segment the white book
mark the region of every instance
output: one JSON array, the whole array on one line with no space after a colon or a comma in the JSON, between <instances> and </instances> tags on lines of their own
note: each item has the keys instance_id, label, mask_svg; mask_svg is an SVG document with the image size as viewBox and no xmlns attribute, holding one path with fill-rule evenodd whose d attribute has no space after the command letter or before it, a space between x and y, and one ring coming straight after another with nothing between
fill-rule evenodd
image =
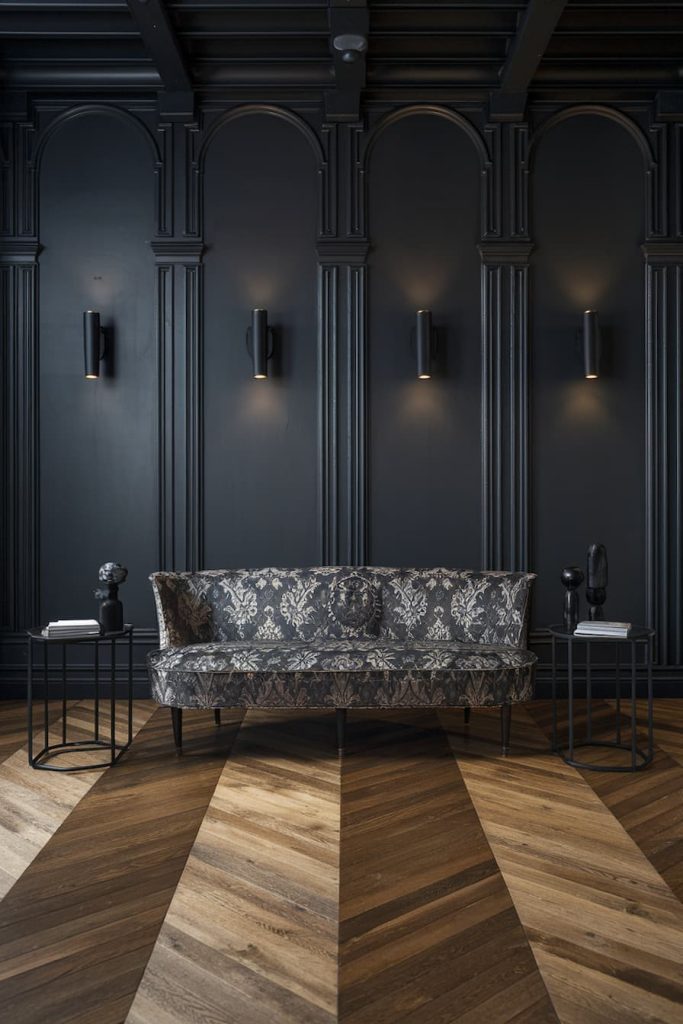
<instances>
[{"instance_id":1,"label":"white book","mask_svg":"<svg viewBox=\"0 0 683 1024\"><path fill-rule=\"evenodd\" d=\"M68 637L82 635L99 635L101 631L100 623L93 619L83 619L81 620L60 620L49 622L47 627L42 631L44 636L51 637Z\"/></svg>"},{"instance_id":2,"label":"white book","mask_svg":"<svg viewBox=\"0 0 683 1024\"><path fill-rule=\"evenodd\" d=\"M99 628L98 620L92 619L57 620L48 622L48 628L85 628L90 627Z\"/></svg>"},{"instance_id":3,"label":"white book","mask_svg":"<svg viewBox=\"0 0 683 1024\"><path fill-rule=\"evenodd\" d=\"M600 632L613 629L624 630L630 630L632 623L603 620L582 620L577 625L576 629L581 631Z\"/></svg>"},{"instance_id":4,"label":"white book","mask_svg":"<svg viewBox=\"0 0 683 1024\"><path fill-rule=\"evenodd\" d=\"M621 630L610 629L602 630L585 630L575 629L572 634L576 637L628 637L631 633L631 629Z\"/></svg>"}]
</instances>

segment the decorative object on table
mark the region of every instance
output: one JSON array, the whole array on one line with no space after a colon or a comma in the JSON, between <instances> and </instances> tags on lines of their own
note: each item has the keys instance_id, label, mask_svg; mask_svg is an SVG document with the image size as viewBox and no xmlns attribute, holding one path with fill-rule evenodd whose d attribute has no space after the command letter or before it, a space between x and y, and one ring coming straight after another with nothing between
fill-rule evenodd
<instances>
[{"instance_id":1,"label":"decorative object on table","mask_svg":"<svg viewBox=\"0 0 683 1024\"><path fill-rule=\"evenodd\" d=\"M27 630L28 650L27 710L28 714L28 762L32 768L62 772L70 772L105 768L116 763L132 742L133 716L133 625L123 624L121 629L106 636L99 631L99 624L95 623L98 632L86 631L48 637L43 630ZM94 653L93 665L94 687L93 716L93 735L90 739L68 740L67 699L67 647L71 644L84 644L92 646ZM50 744L49 709L50 680L49 648L56 645L61 646L61 742ZM128 649L128 659L126 681L127 718L125 740L117 738L117 683L116 658L117 642L125 642ZM43 746L34 756L33 698L36 683L40 685L42 675L43 705ZM109 646L109 691L106 698L109 710L108 720L101 724L100 645ZM107 759L93 764L67 765L53 763L61 754L102 750ZM43 647L42 673L34 669L34 648L37 643ZM83 721L79 716L79 733L83 732ZM119 727L124 723L119 711L118 718Z\"/></svg>"},{"instance_id":2,"label":"decorative object on table","mask_svg":"<svg viewBox=\"0 0 683 1024\"><path fill-rule=\"evenodd\" d=\"M123 609L122 604L118 599L118 586L126 580L128 573L126 568L115 562L106 562L99 568L98 579L107 585L94 591L94 596L101 601L99 612L99 621L104 633L120 632L123 628Z\"/></svg>"},{"instance_id":3,"label":"decorative object on table","mask_svg":"<svg viewBox=\"0 0 683 1024\"><path fill-rule=\"evenodd\" d=\"M576 627L579 616L579 603L578 588L584 580L584 574L580 568L576 566L569 566L562 569L561 574L561 581L566 589L564 604L563 620L567 629L572 630Z\"/></svg>"},{"instance_id":4,"label":"decorative object on table","mask_svg":"<svg viewBox=\"0 0 683 1024\"><path fill-rule=\"evenodd\" d=\"M611 637L615 638L628 639L633 625L630 623L601 620L593 621L589 620L585 620L578 623L574 631L574 635L579 636Z\"/></svg>"},{"instance_id":5,"label":"decorative object on table","mask_svg":"<svg viewBox=\"0 0 683 1024\"><path fill-rule=\"evenodd\" d=\"M606 599L606 589L608 581L608 566L606 549L604 545L594 543L589 546L587 556L587 574L586 581L587 585L586 596L590 607L589 616L591 620L603 619L602 607Z\"/></svg>"},{"instance_id":6,"label":"decorative object on table","mask_svg":"<svg viewBox=\"0 0 683 1024\"><path fill-rule=\"evenodd\" d=\"M66 638L77 636L99 636L101 633L101 627L99 622L94 619L83 619L79 620L58 620L49 622L47 626L42 631L43 636L49 639Z\"/></svg>"},{"instance_id":7,"label":"decorative object on table","mask_svg":"<svg viewBox=\"0 0 683 1024\"><path fill-rule=\"evenodd\" d=\"M647 766L653 760L653 681L652 670L654 630L626 623L611 623L607 626L628 627L628 635L624 637L591 632L579 634L558 624L547 627L551 637L552 690L552 750L560 754L566 763L575 767L602 772L634 772ZM594 644L614 644L616 670L615 689L616 722L614 739L594 739L593 734L592 684L592 648ZM566 667L568 735L566 752L558 743L557 726L558 641L566 643ZM607 748L626 751L630 754L627 764L610 764L581 761L575 755L576 748ZM646 726L648 746L644 749L638 746L638 727L637 683L639 673L646 678L647 696ZM585 703L581 705L581 716L586 725L585 739L580 742L575 741L574 702L577 696L584 696L584 678L585 682ZM627 742L622 742L622 734L626 730L622 718L622 685L628 681L629 730ZM586 665L577 673L575 669L578 644L584 645ZM621 655L625 646L631 656L624 660ZM598 623L588 622L580 624L595 629ZM642 653L642 661L638 656L639 649Z\"/></svg>"}]
</instances>

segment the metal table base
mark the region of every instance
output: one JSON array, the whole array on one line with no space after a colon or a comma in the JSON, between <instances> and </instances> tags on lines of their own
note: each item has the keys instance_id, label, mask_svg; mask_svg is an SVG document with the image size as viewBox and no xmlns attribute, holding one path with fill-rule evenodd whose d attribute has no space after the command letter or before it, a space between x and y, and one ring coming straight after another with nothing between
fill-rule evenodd
<instances>
[{"instance_id":1,"label":"metal table base","mask_svg":"<svg viewBox=\"0 0 683 1024\"><path fill-rule=\"evenodd\" d=\"M653 708L652 645L654 631L643 627L634 628L628 638L577 636L560 625L550 626L552 653L552 749L561 755L566 763L572 766L598 772L633 772L644 769L653 760ZM615 674L616 728L614 740L598 740L593 738L591 644L615 644ZM563 640L567 643L568 729L568 743L566 751L559 746L557 734L557 640ZM575 741L574 708L575 694L574 645L582 642L586 645L586 738L579 742ZM623 750L630 753L630 763L625 765L598 765L577 759L575 750L586 748L607 748ZM647 680L647 747L644 751L637 743L637 681L639 668L645 669ZM627 663L631 689L627 699L630 706L630 742L622 743L622 687L626 676L622 674L621 645L630 645L630 657ZM644 660L638 664L638 646L643 648Z\"/></svg>"},{"instance_id":2,"label":"metal table base","mask_svg":"<svg viewBox=\"0 0 683 1024\"><path fill-rule=\"evenodd\" d=\"M27 630L28 654L27 715L29 764L36 769L63 772L83 771L109 767L117 762L132 743L132 701L133 625L125 624L123 631L98 636L47 638L38 630ZM94 645L94 734L92 739L67 741L67 665L66 646L73 643ZM50 645L61 645L61 699L62 705L61 742L49 744L49 649ZM127 679L127 736L125 744L116 740L116 643L120 640L127 640L128 654ZM42 677L44 692L44 742L41 750L34 755L33 701L34 673L33 647L36 642L43 645L43 659ZM110 726L106 739L101 735L100 720L100 704L101 696L99 648L101 644L110 644L109 702L110 708ZM50 759L75 749L109 751L107 760L81 766L64 766L50 763Z\"/></svg>"}]
</instances>

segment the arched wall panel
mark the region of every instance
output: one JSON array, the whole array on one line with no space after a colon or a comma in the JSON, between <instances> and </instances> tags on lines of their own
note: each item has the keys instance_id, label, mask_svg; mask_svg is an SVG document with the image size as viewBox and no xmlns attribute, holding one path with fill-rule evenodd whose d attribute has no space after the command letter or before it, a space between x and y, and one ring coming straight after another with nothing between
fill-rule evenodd
<instances>
[{"instance_id":1,"label":"arched wall panel","mask_svg":"<svg viewBox=\"0 0 683 1024\"><path fill-rule=\"evenodd\" d=\"M477 565L481 548L481 335L479 309L480 263L476 247L479 236L480 161L472 142L460 128L434 116L412 116L391 125L378 137L371 154L368 173L369 219L371 246L369 265L368 390L369 419L369 554L371 563L413 565ZM438 348L431 380L417 380L413 338L416 310L430 308L438 335Z\"/></svg>"},{"instance_id":2,"label":"arched wall panel","mask_svg":"<svg viewBox=\"0 0 683 1024\"><path fill-rule=\"evenodd\" d=\"M316 270L317 165L309 140L289 123L271 115L255 113L221 126L211 141L204 160L205 259L203 335L203 398L204 562L209 567L242 565L313 564L319 559L320 541L318 441ZM264 307L275 330L275 350L267 381L253 381L245 337L253 308Z\"/></svg>"},{"instance_id":3,"label":"arched wall panel","mask_svg":"<svg viewBox=\"0 0 683 1024\"><path fill-rule=\"evenodd\" d=\"M644 617L645 521L645 357L642 241L644 236L644 159L634 140L619 124L598 115L579 115L555 125L540 139L535 153L532 182L532 225L536 246L532 263L531 339L532 568L539 573L535 598L535 621L540 626L560 616L563 591L558 578L561 567L576 563L585 569L586 548L593 541L607 546L610 572L606 618L642 622ZM579 331L584 309L597 309L603 333L603 350L599 380L584 380ZM582 617L587 612L582 590Z\"/></svg>"},{"instance_id":4,"label":"arched wall panel","mask_svg":"<svg viewBox=\"0 0 683 1024\"><path fill-rule=\"evenodd\" d=\"M50 136L41 155L39 204L41 237L39 321L40 619L96 616L97 605L92 593L100 564L115 559L127 565L131 574L121 593L127 618L143 627L153 627L155 616L147 576L158 565L157 360L154 337L153 266L149 242L154 229L154 165L150 148L133 122L98 111L65 121ZM82 313L88 309L98 310L108 336L109 352L99 381L84 380Z\"/></svg>"}]
</instances>

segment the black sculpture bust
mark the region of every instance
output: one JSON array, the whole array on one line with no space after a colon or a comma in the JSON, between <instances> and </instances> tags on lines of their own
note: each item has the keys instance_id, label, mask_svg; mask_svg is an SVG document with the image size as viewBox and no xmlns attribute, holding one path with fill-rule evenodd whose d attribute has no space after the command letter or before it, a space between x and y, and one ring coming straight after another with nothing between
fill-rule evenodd
<instances>
[{"instance_id":1,"label":"black sculpture bust","mask_svg":"<svg viewBox=\"0 0 683 1024\"><path fill-rule=\"evenodd\" d=\"M569 566L562 569L561 574L561 581L566 589L564 604L563 617L564 626L569 632L573 632L579 620L579 605L578 588L584 580L584 574L578 566Z\"/></svg>"},{"instance_id":2,"label":"black sculpture bust","mask_svg":"<svg viewBox=\"0 0 683 1024\"><path fill-rule=\"evenodd\" d=\"M587 557L587 588L586 595L589 606L589 616L591 620L604 619L602 606L606 599L606 588L608 580L608 566L606 549L604 545L594 543L589 546Z\"/></svg>"},{"instance_id":3,"label":"black sculpture bust","mask_svg":"<svg viewBox=\"0 0 683 1024\"><path fill-rule=\"evenodd\" d=\"M124 628L122 603L118 598L118 586L127 580L128 570L118 563L108 562L99 567L98 579L107 586L94 590L94 596L100 600L99 621L104 633L119 632Z\"/></svg>"}]
</instances>

